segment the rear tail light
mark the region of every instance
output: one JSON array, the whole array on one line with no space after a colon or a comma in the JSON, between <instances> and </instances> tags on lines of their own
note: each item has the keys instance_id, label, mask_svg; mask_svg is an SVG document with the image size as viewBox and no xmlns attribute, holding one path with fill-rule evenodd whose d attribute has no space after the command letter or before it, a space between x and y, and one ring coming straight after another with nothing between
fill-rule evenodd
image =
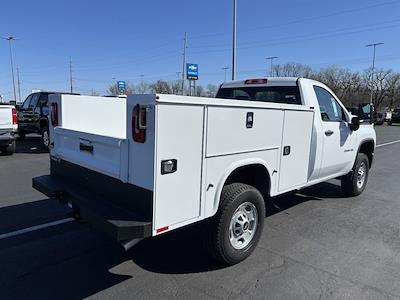
<instances>
[{"instance_id":1,"label":"rear tail light","mask_svg":"<svg viewBox=\"0 0 400 300\"><path fill-rule=\"evenodd\" d=\"M57 103L53 103L55 102L51 103L51 123L53 127L57 127L58 125L58 107Z\"/></svg>"},{"instance_id":2,"label":"rear tail light","mask_svg":"<svg viewBox=\"0 0 400 300\"><path fill-rule=\"evenodd\" d=\"M12 119L13 125L19 124L18 123L17 110L14 108L12 110Z\"/></svg>"},{"instance_id":3,"label":"rear tail light","mask_svg":"<svg viewBox=\"0 0 400 300\"><path fill-rule=\"evenodd\" d=\"M246 84L265 84L267 83L267 79L248 79L250 80L246 80L245 83Z\"/></svg>"},{"instance_id":4,"label":"rear tail light","mask_svg":"<svg viewBox=\"0 0 400 300\"><path fill-rule=\"evenodd\" d=\"M146 139L146 134L147 122L146 118L147 108L138 104L134 107L132 115L132 132L133 140L136 142L140 143L144 143Z\"/></svg>"}]
</instances>

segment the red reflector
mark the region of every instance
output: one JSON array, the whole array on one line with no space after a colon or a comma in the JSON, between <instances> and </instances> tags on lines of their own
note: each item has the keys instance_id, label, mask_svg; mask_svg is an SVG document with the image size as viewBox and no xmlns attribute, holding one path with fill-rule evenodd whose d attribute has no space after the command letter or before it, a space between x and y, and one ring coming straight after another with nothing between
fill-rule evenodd
<instances>
[{"instance_id":1,"label":"red reflector","mask_svg":"<svg viewBox=\"0 0 400 300\"><path fill-rule=\"evenodd\" d=\"M157 233L160 233L169 229L169 226L164 226L166 227L162 227L156 230Z\"/></svg>"},{"instance_id":2,"label":"red reflector","mask_svg":"<svg viewBox=\"0 0 400 300\"><path fill-rule=\"evenodd\" d=\"M57 103L53 103L55 102L51 103L51 123L53 127L57 127L58 125L58 107Z\"/></svg>"},{"instance_id":3,"label":"red reflector","mask_svg":"<svg viewBox=\"0 0 400 300\"><path fill-rule=\"evenodd\" d=\"M14 108L12 110L12 117L13 125L19 124L18 123L17 110Z\"/></svg>"},{"instance_id":4,"label":"red reflector","mask_svg":"<svg viewBox=\"0 0 400 300\"><path fill-rule=\"evenodd\" d=\"M248 79L250 80L246 80L245 83L246 84L265 84L267 83L267 79Z\"/></svg>"},{"instance_id":5,"label":"red reflector","mask_svg":"<svg viewBox=\"0 0 400 300\"><path fill-rule=\"evenodd\" d=\"M146 108L142 107L139 104L134 107L132 114L132 136L135 142L142 143L144 143L146 138Z\"/></svg>"}]
</instances>

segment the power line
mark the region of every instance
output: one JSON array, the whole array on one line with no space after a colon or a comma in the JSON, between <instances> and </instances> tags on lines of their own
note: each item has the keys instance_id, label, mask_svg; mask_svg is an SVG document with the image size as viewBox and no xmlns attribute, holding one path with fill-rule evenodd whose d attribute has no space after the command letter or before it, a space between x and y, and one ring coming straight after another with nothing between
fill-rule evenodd
<instances>
[{"instance_id":1,"label":"power line","mask_svg":"<svg viewBox=\"0 0 400 300\"><path fill-rule=\"evenodd\" d=\"M299 35L295 35L264 40L250 41L240 43L240 45L252 46L263 45L267 42L271 45L269 42L282 41L297 39L302 38L307 38L316 36L317 39L319 35L333 34L337 34L341 33L346 34L346 32L352 32L359 29L365 29L366 31L379 29L375 26L397 23L400 23L400 19L395 19L393 20L387 21L361 25L357 26L345 27L333 30L318 32ZM230 44L220 44L201 46L194 46L190 48L194 49L211 48L226 47L230 47ZM394 24L395 27L400 26L400 24Z\"/></svg>"},{"instance_id":2,"label":"power line","mask_svg":"<svg viewBox=\"0 0 400 300\"><path fill-rule=\"evenodd\" d=\"M280 27L295 24L322 19L355 12L359 12L363 10L367 10L373 8L394 4L400 4L398 0L389 1L375 4L367 6L344 10L322 15L306 18L297 19L290 21L285 21L285 23L259 27L254 27L240 30L240 32L245 32L256 31L262 29L268 29ZM200 35L195 35L190 38L192 39L199 39L216 36L226 35L230 35L230 32L221 32L219 33L215 33Z\"/></svg>"}]
</instances>

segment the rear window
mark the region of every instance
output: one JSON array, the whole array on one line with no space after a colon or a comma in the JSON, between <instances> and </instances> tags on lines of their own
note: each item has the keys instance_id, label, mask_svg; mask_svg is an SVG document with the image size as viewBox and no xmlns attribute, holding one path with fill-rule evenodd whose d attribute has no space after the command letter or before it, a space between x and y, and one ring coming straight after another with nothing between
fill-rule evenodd
<instances>
[{"instance_id":1,"label":"rear window","mask_svg":"<svg viewBox=\"0 0 400 300\"><path fill-rule=\"evenodd\" d=\"M252 101L269 102L276 103L295 104L300 105L302 104L300 95L299 86L272 86L270 87L248 87L226 88L221 88L218 92L216 97L226 99L245 100Z\"/></svg>"}]
</instances>

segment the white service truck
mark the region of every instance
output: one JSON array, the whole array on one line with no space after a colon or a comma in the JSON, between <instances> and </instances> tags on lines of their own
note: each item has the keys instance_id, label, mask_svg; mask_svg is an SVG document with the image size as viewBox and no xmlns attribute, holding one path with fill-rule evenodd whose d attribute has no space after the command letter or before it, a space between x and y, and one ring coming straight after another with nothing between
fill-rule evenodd
<instances>
[{"instance_id":1,"label":"white service truck","mask_svg":"<svg viewBox=\"0 0 400 300\"><path fill-rule=\"evenodd\" d=\"M8 105L0 104L0 152L4 155L11 155L15 152L16 148L15 134L18 128L18 123L17 112L14 106Z\"/></svg>"},{"instance_id":2,"label":"white service truck","mask_svg":"<svg viewBox=\"0 0 400 300\"><path fill-rule=\"evenodd\" d=\"M376 135L372 124L360 125L357 117L352 116L329 88L320 82L301 78L263 78L224 83L220 88L216 99L170 95L129 95L127 99L68 95L50 95L51 118L50 175L33 178L33 187L50 197L66 203L81 217L113 237L128 249L143 238L154 236L203 220L211 255L226 264L234 264L246 258L256 247L263 229L265 214L265 202L271 197L294 191L335 178L340 178L344 194L351 196L359 195L365 188L374 154Z\"/></svg>"}]
</instances>

